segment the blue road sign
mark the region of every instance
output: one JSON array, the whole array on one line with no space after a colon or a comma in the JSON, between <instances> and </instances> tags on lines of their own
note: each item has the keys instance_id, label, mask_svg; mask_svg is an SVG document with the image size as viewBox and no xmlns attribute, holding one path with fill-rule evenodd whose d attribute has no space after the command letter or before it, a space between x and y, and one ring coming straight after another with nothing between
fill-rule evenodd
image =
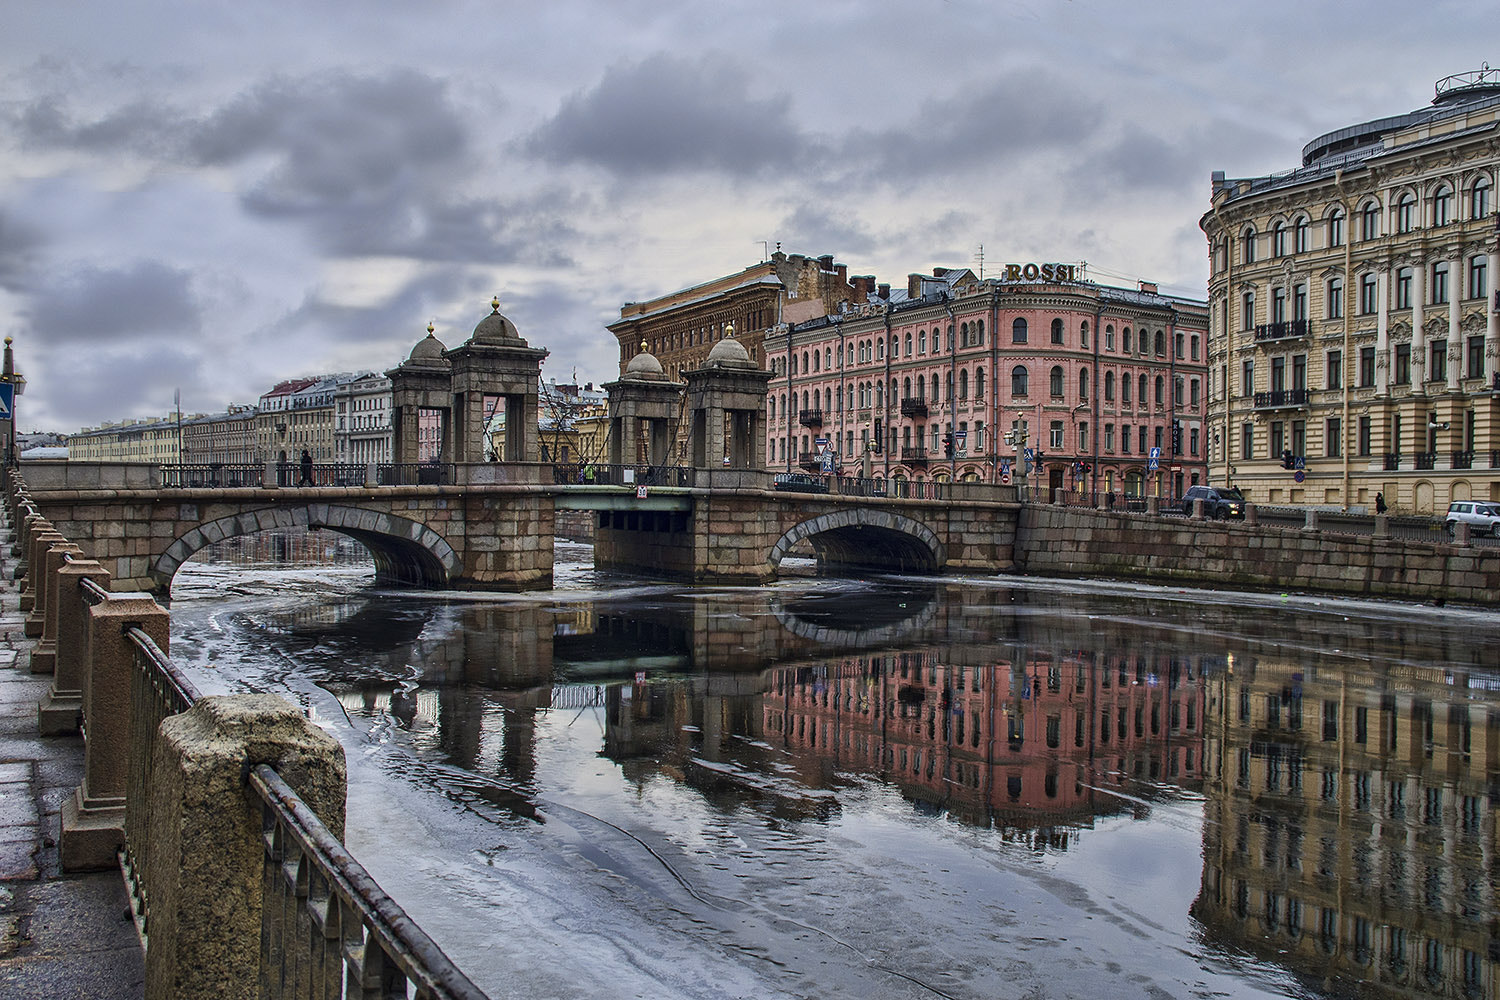
<instances>
[{"instance_id":1,"label":"blue road sign","mask_svg":"<svg viewBox=\"0 0 1500 1000\"><path fill-rule=\"evenodd\" d=\"M1305 456L1298 455L1294 461L1294 468L1298 470L1304 470L1306 463ZM1298 479L1299 483L1302 480Z\"/></svg>"},{"instance_id":2,"label":"blue road sign","mask_svg":"<svg viewBox=\"0 0 1500 1000\"><path fill-rule=\"evenodd\" d=\"M1305 481L1306 476L1305 471L1298 469L1294 474L1294 481L1300 484Z\"/></svg>"},{"instance_id":3,"label":"blue road sign","mask_svg":"<svg viewBox=\"0 0 1500 1000\"><path fill-rule=\"evenodd\" d=\"M13 416L14 390L14 383L0 382L0 420L10 420Z\"/></svg>"},{"instance_id":4,"label":"blue road sign","mask_svg":"<svg viewBox=\"0 0 1500 1000\"><path fill-rule=\"evenodd\" d=\"M1009 459L1002 459L1000 465L1000 471L1003 476L1009 476L1011 472L1011 464Z\"/></svg>"},{"instance_id":5,"label":"blue road sign","mask_svg":"<svg viewBox=\"0 0 1500 1000\"><path fill-rule=\"evenodd\" d=\"M1159 469L1160 447L1152 447L1149 452L1148 465L1148 470L1154 471Z\"/></svg>"},{"instance_id":6,"label":"blue road sign","mask_svg":"<svg viewBox=\"0 0 1500 1000\"><path fill-rule=\"evenodd\" d=\"M821 457L821 471L825 473L830 473L834 472L834 454L826 450Z\"/></svg>"}]
</instances>

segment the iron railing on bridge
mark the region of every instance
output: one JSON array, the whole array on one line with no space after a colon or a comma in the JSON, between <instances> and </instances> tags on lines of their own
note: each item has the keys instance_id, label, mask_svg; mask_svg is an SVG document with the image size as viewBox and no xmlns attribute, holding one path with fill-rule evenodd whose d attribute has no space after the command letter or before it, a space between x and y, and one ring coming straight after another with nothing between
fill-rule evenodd
<instances>
[{"instance_id":1,"label":"iron railing on bridge","mask_svg":"<svg viewBox=\"0 0 1500 1000\"><path fill-rule=\"evenodd\" d=\"M553 466L553 484L558 485L611 486L627 487L646 486L691 488L696 482L696 469L682 466L667 466L585 463L581 464L557 464Z\"/></svg>"}]
</instances>

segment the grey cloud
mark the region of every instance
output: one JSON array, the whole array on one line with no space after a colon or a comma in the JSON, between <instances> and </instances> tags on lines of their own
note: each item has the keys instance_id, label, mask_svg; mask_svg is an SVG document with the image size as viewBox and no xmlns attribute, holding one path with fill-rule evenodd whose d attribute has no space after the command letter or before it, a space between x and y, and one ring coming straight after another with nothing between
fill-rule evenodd
<instances>
[{"instance_id":1,"label":"grey cloud","mask_svg":"<svg viewBox=\"0 0 1500 1000\"><path fill-rule=\"evenodd\" d=\"M877 248L877 240L853 213L844 213L818 206L804 204L797 207L782 221L776 230L789 244L819 248L818 253L831 252L842 257L852 254L869 254Z\"/></svg>"},{"instance_id":2,"label":"grey cloud","mask_svg":"<svg viewBox=\"0 0 1500 1000\"><path fill-rule=\"evenodd\" d=\"M1013 72L979 89L928 101L908 120L892 121L877 129L860 129L848 135L836 160L860 175L877 177L885 181L923 178L944 179L977 166L998 168L1039 153L1055 154L1089 142L1108 122L1102 102L1047 74L1030 70Z\"/></svg>"},{"instance_id":3,"label":"grey cloud","mask_svg":"<svg viewBox=\"0 0 1500 1000\"><path fill-rule=\"evenodd\" d=\"M215 408L213 401L191 397L193 388L203 385L204 369L201 358L184 350L164 346L147 350L137 347L81 352L45 342L35 349L42 355L39 363L57 379L65 380L67 393L51 393L52 407L37 416L49 420L51 426L66 428L98 424L104 420L117 420L127 416L163 416L171 411L175 392L182 388L184 411ZM22 425L30 428L34 423L22 415Z\"/></svg>"},{"instance_id":4,"label":"grey cloud","mask_svg":"<svg viewBox=\"0 0 1500 1000\"><path fill-rule=\"evenodd\" d=\"M0 209L0 288L16 291L22 290L35 262L38 252L44 244L44 239L36 229L18 221L12 213Z\"/></svg>"},{"instance_id":5,"label":"grey cloud","mask_svg":"<svg viewBox=\"0 0 1500 1000\"><path fill-rule=\"evenodd\" d=\"M523 150L550 163L592 165L626 177L708 170L739 176L753 175L771 167L802 160L812 145L792 121L788 97L757 98L751 94L749 73L720 59L687 60L658 54L642 62L610 69L594 89L568 98L557 114L523 141Z\"/></svg>"},{"instance_id":6,"label":"grey cloud","mask_svg":"<svg viewBox=\"0 0 1500 1000\"><path fill-rule=\"evenodd\" d=\"M80 268L34 289L26 312L29 328L52 343L74 345L100 345L120 338L145 339L177 337L199 332L202 325L202 310L193 293L190 273L153 261L142 261L120 269Z\"/></svg>"}]
</instances>

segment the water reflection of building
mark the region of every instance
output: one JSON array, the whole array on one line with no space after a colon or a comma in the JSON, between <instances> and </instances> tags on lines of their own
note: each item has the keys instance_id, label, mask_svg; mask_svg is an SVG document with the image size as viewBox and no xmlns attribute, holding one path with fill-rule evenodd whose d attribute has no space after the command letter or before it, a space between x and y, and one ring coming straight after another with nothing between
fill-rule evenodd
<instances>
[{"instance_id":1,"label":"water reflection of building","mask_svg":"<svg viewBox=\"0 0 1500 1000\"><path fill-rule=\"evenodd\" d=\"M1494 680L1414 665L1375 671L1367 662L1325 661L1314 667L1252 659L1210 683L1203 883L1194 911L1211 933L1332 987L1358 980L1360 995L1390 997L1495 997L1500 938L1495 914L1495 827L1490 808L1492 777L1500 761L1500 722Z\"/></svg>"},{"instance_id":2,"label":"water reflection of building","mask_svg":"<svg viewBox=\"0 0 1500 1000\"><path fill-rule=\"evenodd\" d=\"M971 823L997 826L1009 833L1040 831L1039 844L1067 845L1066 829L1088 825L1094 816L1132 808L1140 791L1133 787L1129 801L1116 792L1124 783L1141 781L1191 785L1199 779L1202 758L1203 660L1197 657L1019 648L1006 655L1002 646L913 650L844 658L772 671L771 694L765 701L765 737L791 749L808 772L865 772L895 783L908 798L945 809ZM994 656L998 657L964 663L966 655Z\"/></svg>"}]
</instances>

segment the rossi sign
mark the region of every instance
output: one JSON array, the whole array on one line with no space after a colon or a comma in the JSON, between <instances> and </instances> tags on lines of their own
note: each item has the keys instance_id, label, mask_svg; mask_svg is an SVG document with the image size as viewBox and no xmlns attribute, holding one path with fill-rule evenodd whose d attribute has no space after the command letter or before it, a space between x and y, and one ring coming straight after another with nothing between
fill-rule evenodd
<instances>
[{"instance_id":1,"label":"rossi sign","mask_svg":"<svg viewBox=\"0 0 1500 1000\"><path fill-rule=\"evenodd\" d=\"M1074 275L1075 269L1074 265L1055 263L1027 263L1023 264L1006 264L1004 271L1004 281L1043 281L1070 282L1075 280Z\"/></svg>"}]
</instances>

